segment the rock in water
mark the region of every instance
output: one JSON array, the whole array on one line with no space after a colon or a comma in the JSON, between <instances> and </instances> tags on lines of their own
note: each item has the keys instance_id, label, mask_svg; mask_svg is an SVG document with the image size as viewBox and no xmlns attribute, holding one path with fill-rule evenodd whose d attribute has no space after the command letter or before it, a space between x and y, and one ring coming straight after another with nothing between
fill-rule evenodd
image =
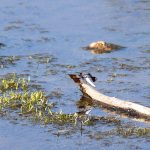
<instances>
[{"instance_id":1,"label":"rock in water","mask_svg":"<svg viewBox=\"0 0 150 150\"><path fill-rule=\"evenodd\" d=\"M125 47L118 45L110 43L108 43L104 41L96 41L98 42L93 42L86 47L85 48L86 50L90 50L91 52L95 54L99 54L114 51L112 50L117 50Z\"/></svg>"}]
</instances>

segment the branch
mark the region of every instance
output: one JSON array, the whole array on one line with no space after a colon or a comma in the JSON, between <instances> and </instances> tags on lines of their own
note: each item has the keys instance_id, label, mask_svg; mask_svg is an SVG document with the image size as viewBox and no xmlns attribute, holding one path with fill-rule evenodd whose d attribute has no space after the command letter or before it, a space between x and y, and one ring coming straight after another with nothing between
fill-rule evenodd
<instances>
[{"instance_id":1,"label":"branch","mask_svg":"<svg viewBox=\"0 0 150 150\"><path fill-rule=\"evenodd\" d=\"M107 109L119 112L124 113L129 116L133 116L137 118L145 118L146 120L150 120L150 108L148 107L143 106L139 104L134 103L129 101L120 100L120 99L114 97L110 97L103 94L98 91L94 88L85 83L85 82L76 75L70 75L70 76L80 87L80 91L81 89L82 93L87 95L93 100L97 103L101 105L101 107L107 108Z\"/></svg>"}]
</instances>

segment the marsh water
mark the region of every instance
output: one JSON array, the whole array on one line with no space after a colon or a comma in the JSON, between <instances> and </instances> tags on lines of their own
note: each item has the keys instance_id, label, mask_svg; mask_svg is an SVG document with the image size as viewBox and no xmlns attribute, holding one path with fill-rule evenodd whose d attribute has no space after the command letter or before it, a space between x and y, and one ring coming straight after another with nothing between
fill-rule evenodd
<instances>
[{"instance_id":1,"label":"marsh water","mask_svg":"<svg viewBox=\"0 0 150 150\"><path fill-rule=\"evenodd\" d=\"M150 0L104 0L85 0L63 0L59 1L55 0L31 0L33 1L26 0L22 1L18 0L0 0L0 43L4 43L5 45L0 46L0 74L1 78L11 73L17 73L18 76L23 77L39 85L42 90L46 91L47 95L55 91L59 91L61 96L54 96L51 100L57 103L56 111L62 111L65 113L75 113L78 109L76 103L81 99L82 94L76 84L68 77L68 73L89 72L98 78L96 85L96 89L107 95L134 102L146 106L150 107L150 84L149 80L150 72ZM73 129L73 127L55 125L55 124L46 125L35 124L29 121L20 118L16 119L4 116L0 118L0 149L11 150L24 150L28 149L32 150L65 149L70 149L74 150L81 149L111 149L121 150L130 149L141 149L148 150L150 139L147 137L136 137L138 136L125 137L115 134L106 134L117 127L112 123L99 122L93 126L84 126L82 132L79 128ZM124 46L127 48L110 53L98 54L93 54L88 51L83 50L82 47L86 46L90 43L98 40L102 40ZM149 127L148 123L136 121L130 118L123 118L119 115L111 114L111 112L106 112L96 106L92 111L90 115L105 116L115 116L124 124L129 126L144 127Z\"/></svg>"}]
</instances>

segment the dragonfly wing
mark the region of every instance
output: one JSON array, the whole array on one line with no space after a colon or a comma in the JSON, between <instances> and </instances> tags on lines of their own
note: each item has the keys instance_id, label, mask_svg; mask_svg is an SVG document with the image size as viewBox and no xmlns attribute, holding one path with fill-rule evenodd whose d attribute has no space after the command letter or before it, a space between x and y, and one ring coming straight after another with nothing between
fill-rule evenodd
<instances>
[{"instance_id":1,"label":"dragonfly wing","mask_svg":"<svg viewBox=\"0 0 150 150\"><path fill-rule=\"evenodd\" d=\"M93 83L89 78L86 78L86 80L91 86L96 87Z\"/></svg>"}]
</instances>

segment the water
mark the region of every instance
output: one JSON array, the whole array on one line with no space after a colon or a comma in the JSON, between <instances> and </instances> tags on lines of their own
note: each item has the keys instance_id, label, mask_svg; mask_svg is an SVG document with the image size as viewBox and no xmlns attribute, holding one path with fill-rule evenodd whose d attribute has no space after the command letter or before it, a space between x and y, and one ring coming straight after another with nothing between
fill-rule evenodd
<instances>
[{"instance_id":1,"label":"water","mask_svg":"<svg viewBox=\"0 0 150 150\"><path fill-rule=\"evenodd\" d=\"M82 71L90 72L98 78L96 85L98 90L107 95L116 97L149 106L150 90L150 85L149 81L150 69L149 51L150 47L149 41L150 37L150 2L145 0L128 0L124 1L112 0L93 0L92 2L88 0L77 1L69 0L71 1L61 0L62 1L34 0L30 1L26 0L22 1L16 0L1 0L0 9L0 42L7 45L0 49L0 58L6 59L10 56L20 57L13 64L7 63L2 65L0 71L0 75L5 75L8 73L16 72L26 78L30 78L41 85L48 94L53 90L60 89L63 95L61 99L53 99L59 103L59 109L61 109L66 113L72 113L77 111L76 103L82 95L78 88L68 76L68 73L74 73ZM15 124L5 118L0 118L0 149L31 149L35 150L40 149L96 149L100 147L103 149L149 149L149 139L140 137L128 138L124 138L116 135L100 137L100 131L114 129L115 125L104 125L100 123L93 127L86 127L82 134L76 129L72 134L72 130L68 134L57 136L56 133L60 130L64 130L64 127L59 127L54 125L47 127L42 127L39 125L32 125L32 123L27 123L24 125L19 121ZM90 42L101 40L118 44L126 47L125 49L106 54L94 55L89 52L82 49L82 47L87 46ZM124 121L137 126L148 126L147 124L134 121L128 119ZM104 115L103 110L97 109L91 112L95 115Z\"/></svg>"}]
</instances>

